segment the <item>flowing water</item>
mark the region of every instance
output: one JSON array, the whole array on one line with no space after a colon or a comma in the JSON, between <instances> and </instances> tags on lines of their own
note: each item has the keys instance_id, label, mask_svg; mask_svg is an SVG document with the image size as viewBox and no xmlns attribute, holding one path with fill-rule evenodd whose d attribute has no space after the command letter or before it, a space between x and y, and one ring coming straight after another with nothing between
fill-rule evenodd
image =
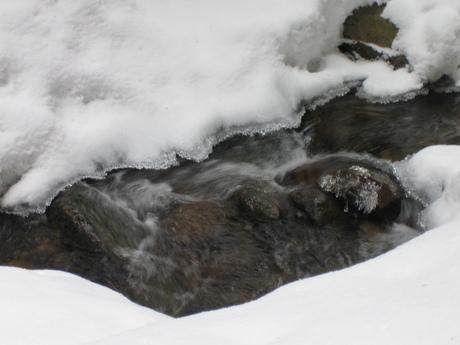
<instances>
[{"instance_id":1,"label":"flowing water","mask_svg":"<svg viewBox=\"0 0 460 345\"><path fill-rule=\"evenodd\" d=\"M306 111L300 128L282 130L265 135L235 136L217 145L208 159L200 163L179 159L179 165L165 170L120 170L111 172L105 180L83 180L60 194L44 215L25 218L9 215L1 216L1 264L62 269L77 273L121 291L136 301L172 315L184 315L244 302L258 297L287 282L351 265L378 255L416 236L424 230L416 220L422 205L405 189L393 164L429 145L460 143L460 93L430 93L405 102L385 104L370 104L352 93L333 100L327 105ZM30 228L40 229L27 244L22 245L15 227L24 229L25 236L30 236ZM6 249L11 251L11 243L24 247L5 254Z\"/></svg>"}]
</instances>

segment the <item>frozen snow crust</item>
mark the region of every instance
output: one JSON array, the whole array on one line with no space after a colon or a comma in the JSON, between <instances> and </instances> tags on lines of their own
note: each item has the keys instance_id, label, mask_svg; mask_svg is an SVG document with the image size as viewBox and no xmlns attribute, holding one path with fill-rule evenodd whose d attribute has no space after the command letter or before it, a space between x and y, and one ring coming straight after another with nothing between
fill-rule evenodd
<instances>
[{"instance_id":1,"label":"frozen snow crust","mask_svg":"<svg viewBox=\"0 0 460 345\"><path fill-rule=\"evenodd\" d=\"M58 190L85 176L97 177L116 167L136 167L163 168L176 163L176 155L197 160L204 159L217 141L238 132L251 133L296 126L299 122L299 103L326 95L330 97L345 92L344 83L354 80L364 80L362 93L371 97L392 97L420 89L424 83L447 73L460 84L460 11L460 0L391 0L384 14L402 28L394 46L407 54L414 71L394 70L382 62L351 62L335 52L340 40L341 24L354 8L375 2L371 0L244 0L226 1L204 0L151 1L147 0L75 1L3 1L0 6L0 190L2 208L17 212L42 210Z\"/></svg>"}]
</instances>

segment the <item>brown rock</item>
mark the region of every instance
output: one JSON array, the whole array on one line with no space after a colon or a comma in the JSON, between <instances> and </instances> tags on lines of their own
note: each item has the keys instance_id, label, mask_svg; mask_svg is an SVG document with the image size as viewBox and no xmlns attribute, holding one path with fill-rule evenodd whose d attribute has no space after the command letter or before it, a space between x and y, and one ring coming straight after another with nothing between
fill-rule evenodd
<instances>
[{"instance_id":1,"label":"brown rock","mask_svg":"<svg viewBox=\"0 0 460 345\"><path fill-rule=\"evenodd\" d=\"M272 221L280 218L281 214L280 206L278 202L279 199L271 186L266 183L248 180L233 194L232 198L234 198L242 212L257 221Z\"/></svg>"},{"instance_id":2,"label":"brown rock","mask_svg":"<svg viewBox=\"0 0 460 345\"><path fill-rule=\"evenodd\" d=\"M370 43L385 47L391 48L392 43L398 32L397 27L389 21L381 17L381 15L386 5L382 5L372 4L374 5L359 8L353 11L352 15L347 18L344 24L343 36L348 39Z\"/></svg>"},{"instance_id":3,"label":"brown rock","mask_svg":"<svg viewBox=\"0 0 460 345\"><path fill-rule=\"evenodd\" d=\"M370 213L377 209L381 210L387 207L389 204L399 200L404 197L404 192L400 185L387 174L382 171L371 169L357 165L353 166L322 175L318 181L322 189L344 199L353 205L359 210L365 213Z\"/></svg>"},{"instance_id":4,"label":"brown rock","mask_svg":"<svg viewBox=\"0 0 460 345\"><path fill-rule=\"evenodd\" d=\"M339 204L336 198L325 193L313 185L311 185L304 188L298 189L288 194L296 207L307 214L318 226L323 226L334 221L335 219L343 217L343 209Z\"/></svg>"}]
</instances>

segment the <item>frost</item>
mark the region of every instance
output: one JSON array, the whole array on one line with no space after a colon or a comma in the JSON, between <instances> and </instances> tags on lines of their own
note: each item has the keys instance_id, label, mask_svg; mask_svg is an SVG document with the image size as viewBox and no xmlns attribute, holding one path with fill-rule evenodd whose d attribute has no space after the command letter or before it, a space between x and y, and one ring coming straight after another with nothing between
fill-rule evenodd
<instances>
[{"instance_id":1,"label":"frost","mask_svg":"<svg viewBox=\"0 0 460 345\"><path fill-rule=\"evenodd\" d=\"M372 212L378 205L378 198L381 185L374 181L369 170L360 166L353 166L348 169L344 169L335 174L327 174L321 177L319 181L319 184L325 191L333 193L338 197L344 198L347 204L351 201L359 210L368 213Z\"/></svg>"}]
</instances>

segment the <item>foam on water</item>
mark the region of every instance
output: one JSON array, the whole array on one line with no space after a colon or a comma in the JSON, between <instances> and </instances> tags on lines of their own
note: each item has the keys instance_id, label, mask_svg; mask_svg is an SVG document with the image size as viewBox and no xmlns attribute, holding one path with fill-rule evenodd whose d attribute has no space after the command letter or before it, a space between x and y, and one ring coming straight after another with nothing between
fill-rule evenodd
<instances>
[{"instance_id":1,"label":"foam on water","mask_svg":"<svg viewBox=\"0 0 460 345\"><path fill-rule=\"evenodd\" d=\"M253 0L219 1L201 0L168 2L164 1L131 0L60 2L43 0L35 2L5 2L0 5L0 189L2 208L17 212L41 211L60 189L84 177L103 177L106 171L118 167L142 167L160 169L175 164L177 155L196 160L204 160L217 142L236 133L264 132L299 125L299 105L303 101L326 99L344 92L343 83L368 78L363 85L364 94L389 97L420 88L425 75L430 80L434 77L415 62L416 74L404 70L396 71L380 62L350 62L336 53L342 23L354 7L374 3L370 0L339 1L335 0ZM452 68L454 60L447 64L433 60L431 65L439 71L448 71L453 78L459 72ZM440 1L446 8L456 8L456 2ZM457 26L454 12L449 18L455 33ZM401 38L397 46L404 49L409 41ZM455 40L445 38L440 44L454 44ZM444 33L434 28L434 40ZM453 49L447 57L455 56ZM392 4L406 1L393 0Z\"/></svg>"}]
</instances>

